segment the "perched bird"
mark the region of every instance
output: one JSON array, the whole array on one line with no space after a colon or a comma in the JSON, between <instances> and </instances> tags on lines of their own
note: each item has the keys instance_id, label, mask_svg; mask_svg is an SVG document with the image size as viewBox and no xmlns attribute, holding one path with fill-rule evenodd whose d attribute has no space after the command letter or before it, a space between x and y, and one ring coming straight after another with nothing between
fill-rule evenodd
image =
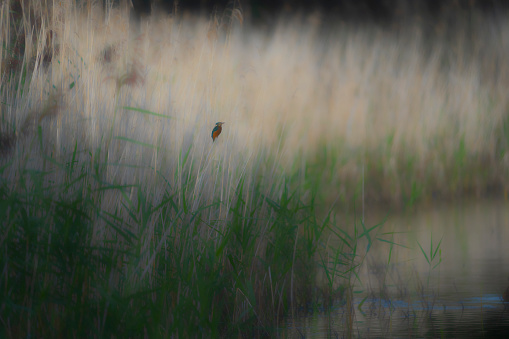
<instances>
[{"instance_id":1,"label":"perched bird","mask_svg":"<svg viewBox=\"0 0 509 339\"><path fill-rule=\"evenodd\" d=\"M222 127L221 126L226 122L217 122L216 125L212 131L212 135L213 143L218 136L219 136L222 131Z\"/></svg>"}]
</instances>

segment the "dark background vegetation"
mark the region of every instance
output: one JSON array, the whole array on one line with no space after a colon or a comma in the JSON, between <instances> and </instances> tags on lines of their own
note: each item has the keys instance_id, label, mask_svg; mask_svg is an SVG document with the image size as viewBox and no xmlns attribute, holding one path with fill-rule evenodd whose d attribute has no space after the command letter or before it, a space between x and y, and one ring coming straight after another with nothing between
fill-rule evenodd
<instances>
[{"instance_id":1,"label":"dark background vegetation","mask_svg":"<svg viewBox=\"0 0 509 339\"><path fill-rule=\"evenodd\" d=\"M460 12L473 9L494 13L509 6L509 1L499 0L290 0L155 0L131 0L137 14L149 14L154 6L172 13L176 9L180 11L189 11L209 14L216 11L221 12L226 9L234 7L240 8L247 17L255 21L264 20L266 16L270 16L279 13L305 13L318 10L329 16L344 20L374 20L378 21L393 20L414 15L422 15L437 16L447 12Z\"/></svg>"}]
</instances>

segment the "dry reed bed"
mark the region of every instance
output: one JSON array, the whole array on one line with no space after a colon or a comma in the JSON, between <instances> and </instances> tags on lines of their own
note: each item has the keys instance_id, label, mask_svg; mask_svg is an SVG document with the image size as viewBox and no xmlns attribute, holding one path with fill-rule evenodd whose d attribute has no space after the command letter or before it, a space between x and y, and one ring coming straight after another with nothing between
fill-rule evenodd
<instances>
[{"instance_id":1,"label":"dry reed bed","mask_svg":"<svg viewBox=\"0 0 509 339\"><path fill-rule=\"evenodd\" d=\"M55 151L78 142L83 149L96 149L110 128L116 111L113 134L160 147L158 152L116 142L112 159L147 163L171 172L174 154L192 144L191 158L203 164L210 160L220 161L225 174L233 173L230 169L247 168L243 175L249 178L250 162L260 151L271 153L286 173L304 170L308 163L325 161L315 155L325 148L330 157L322 166L332 169L325 190L344 193L346 198L353 196L354 186L345 186L345 182L358 182L364 166L368 196L396 202L408 196L411 185L418 185L425 195L436 192L448 195L466 191L485 192L487 185L502 184L507 171L507 131L501 127L507 118L507 67L502 60L508 47L501 43L509 31L503 21L486 28L487 19L474 17L473 30L439 33L430 39L417 24L397 32L373 28L335 27L325 34L312 24L282 23L269 32L241 26L236 16L227 21L232 25L225 29L200 19L149 18L134 29L125 8L113 9L105 16L95 7L78 13L68 6L54 5L52 23L40 30L39 39L49 29L56 32L60 63L53 62L49 71L36 72L30 81L29 95L22 99L34 108L56 87L62 89L74 84L63 99L64 113L44 131L56 142ZM220 143L212 148L209 131L216 121L227 121ZM22 121L28 109L25 104L7 109L7 121ZM171 117L165 120L114 107L135 107ZM209 194L219 188L215 182L203 188ZM160 167L165 154L170 163L166 169ZM321 173L310 172L311 177Z\"/></svg>"}]
</instances>

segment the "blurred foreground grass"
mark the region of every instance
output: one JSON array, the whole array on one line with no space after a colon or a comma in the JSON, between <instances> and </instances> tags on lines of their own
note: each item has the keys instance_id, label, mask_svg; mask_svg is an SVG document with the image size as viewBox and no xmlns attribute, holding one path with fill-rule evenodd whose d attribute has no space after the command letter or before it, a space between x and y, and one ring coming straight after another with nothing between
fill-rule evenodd
<instances>
[{"instance_id":1,"label":"blurred foreground grass","mask_svg":"<svg viewBox=\"0 0 509 339\"><path fill-rule=\"evenodd\" d=\"M353 280L365 254L359 252L360 245L369 244L379 226L355 225L353 234L333 216L334 207L363 200L405 207L429 198L500 192L507 188L509 132L506 89L509 82L509 67L505 64L509 27L502 21L487 27L485 18L474 16L461 27L427 35L427 30L415 24L397 31L349 26L321 27L313 23L284 22L266 31L243 26L239 10L208 21L197 18L155 16L132 28L126 8L101 9L64 0L50 5L40 2L17 8L14 2L2 2L1 107L1 259L2 321L5 336L196 336L273 336L282 317L315 301L329 306L336 300L351 304ZM222 134L213 144L209 134L216 121L226 121ZM344 325L351 335L353 313ZM339 247L330 248L330 237L338 238Z\"/></svg>"}]
</instances>

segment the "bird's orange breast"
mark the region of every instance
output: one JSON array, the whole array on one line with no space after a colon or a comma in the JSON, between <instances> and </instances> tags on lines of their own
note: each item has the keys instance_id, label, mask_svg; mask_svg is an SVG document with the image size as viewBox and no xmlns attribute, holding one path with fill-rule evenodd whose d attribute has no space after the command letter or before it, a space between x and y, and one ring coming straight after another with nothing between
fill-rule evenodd
<instances>
[{"instance_id":1,"label":"bird's orange breast","mask_svg":"<svg viewBox=\"0 0 509 339\"><path fill-rule=\"evenodd\" d=\"M221 126L217 126L216 129L215 127L212 133L212 137L213 141L219 136L222 130Z\"/></svg>"}]
</instances>

